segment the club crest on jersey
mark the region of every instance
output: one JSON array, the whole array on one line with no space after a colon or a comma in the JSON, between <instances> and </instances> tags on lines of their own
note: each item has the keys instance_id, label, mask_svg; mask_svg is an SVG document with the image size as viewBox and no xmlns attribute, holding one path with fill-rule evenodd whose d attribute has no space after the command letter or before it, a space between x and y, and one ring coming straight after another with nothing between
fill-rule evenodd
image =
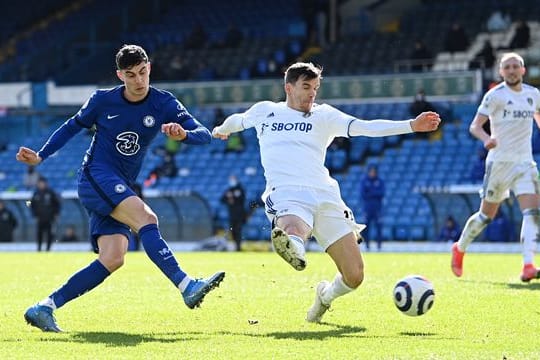
<instances>
[{"instance_id":1,"label":"club crest on jersey","mask_svg":"<svg viewBox=\"0 0 540 360\"><path fill-rule=\"evenodd\" d=\"M155 118L153 116L149 115L148 115L143 118L143 125L146 127L153 127L155 124Z\"/></svg>"},{"instance_id":2,"label":"club crest on jersey","mask_svg":"<svg viewBox=\"0 0 540 360\"><path fill-rule=\"evenodd\" d=\"M126 191L126 186L123 184L117 184L114 189L116 193L122 193Z\"/></svg>"},{"instance_id":3,"label":"club crest on jersey","mask_svg":"<svg viewBox=\"0 0 540 360\"><path fill-rule=\"evenodd\" d=\"M533 99L529 97L528 99L527 97L527 101L530 106L534 105L533 104Z\"/></svg>"}]
</instances>

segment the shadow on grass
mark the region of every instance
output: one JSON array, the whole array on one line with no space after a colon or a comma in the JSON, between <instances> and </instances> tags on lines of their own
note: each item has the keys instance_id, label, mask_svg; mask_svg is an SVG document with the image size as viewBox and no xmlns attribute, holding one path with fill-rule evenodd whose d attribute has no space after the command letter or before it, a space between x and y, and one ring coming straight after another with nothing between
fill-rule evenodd
<instances>
[{"instance_id":1,"label":"shadow on grass","mask_svg":"<svg viewBox=\"0 0 540 360\"><path fill-rule=\"evenodd\" d=\"M531 283L507 283L506 285L508 288L522 290L536 290L536 291L540 290L540 283L538 282L533 282L535 283L529 282Z\"/></svg>"},{"instance_id":2,"label":"shadow on grass","mask_svg":"<svg viewBox=\"0 0 540 360\"><path fill-rule=\"evenodd\" d=\"M91 343L104 344L107 346L126 346L124 347L136 346L143 342L151 342L172 343L180 341L198 339L194 335L200 336L204 334L182 333L152 334L133 334L117 332L77 332L73 333L67 333L70 337L54 338L55 339L48 338L47 341L84 343Z\"/></svg>"},{"instance_id":3,"label":"shadow on grass","mask_svg":"<svg viewBox=\"0 0 540 360\"><path fill-rule=\"evenodd\" d=\"M540 290L540 282L533 280L530 282L495 282L491 281L471 280L460 280L463 282L475 284L489 284L506 288L511 288L509 289L536 291Z\"/></svg>"},{"instance_id":4,"label":"shadow on grass","mask_svg":"<svg viewBox=\"0 0 540 360\"><path fill-rule=\"evenodd\" d=\"M320 340L328 338L338 338L350 335L362 333L366 331L364 327L341 325L322 322L321 324L321 330L305 331L289 331L252 334L241 332L233 332L223 331L212 334L211 332L181 332L146 334L133 334L117 332L83 332L67 333L68 337L47 338L47 341L61 342L92 343L104 344L107 346L123 346L127 347L136 346L144 342L149 342L172 343L180 341L193 340L199 340L203 337L218 335L223 335L244 336L265 338L272 337L276 339L316 340Z\"/></svg>"},{"instance_id":5,"label":"shadow on grass","mask_svg":"<svg viewBox=\"0 0 540 360\"><path fill-rule=\"evenodd\" d=\"M272 337L276 339L285 339L308 340L321 340L329 338L338 338L354 334L362 333L366 331L365 327L354 326L334 324L325 322L321 322L320 325L325 327L320 330L306 331L308 330L296 331L272 332L261 334L245 334L245 335L257 337ZM330 329L326 329L326 327L333 327Z\"/></svg>"},{"instance_id":6,"label":"shadow on grass","mask_svg":"<svg viewBox=\"0 0 540 360\"><path fill-rule=\"evenodd\" d=\"M400 335L414 337L423 337L438 336L438 334L437 333L423 332L400 332Z\"/></svg>"}]
</instances>

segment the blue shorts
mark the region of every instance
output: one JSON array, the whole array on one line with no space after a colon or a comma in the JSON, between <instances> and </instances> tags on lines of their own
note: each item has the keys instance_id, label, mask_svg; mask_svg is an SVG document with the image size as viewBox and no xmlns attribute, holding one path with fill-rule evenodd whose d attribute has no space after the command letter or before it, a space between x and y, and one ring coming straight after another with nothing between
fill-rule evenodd
<instances>
[{"instance_id":1,"label":"blue shorts","mask_svg":"<svg viewBox=\"0 0 540 360\"><path fill-rule=\"evenodd\" d=\"M131 230L128 226L115 220L109 215L118 204L128 197L132 196L136 196L135 192L128 186L125 180L111 172L101 171L95 170L91 171L86 168L79 173L78 186L78 193L79 199L87 211L90 219L89 223L91 240L94 251L98 254L99 250L97 243L99 236L104 235L123 234L129 239L131 235Z\"/></svg>"}]
</instances>

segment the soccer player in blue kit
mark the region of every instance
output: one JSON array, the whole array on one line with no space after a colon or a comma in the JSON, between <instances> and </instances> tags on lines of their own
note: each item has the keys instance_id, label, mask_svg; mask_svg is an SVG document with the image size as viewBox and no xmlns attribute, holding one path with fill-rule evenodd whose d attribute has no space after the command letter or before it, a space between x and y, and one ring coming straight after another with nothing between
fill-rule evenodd
<instances>
[{"instance_id":1,"label":"soccer player in blue kit","mask_svg":"<svg viewBox=\"0 0 540 360\"><path fill-rule=\"evenodd\" d=\"M43 300L28 309L23 315L28 323L45 331L60 332L53 311L98 286L113 272L123 265L131 230L138 232L141 241L148 256L181 292L185 303L190 308L198 307L207 293L217 286L223 279L226 273L218 272L206 279L193 279L180 268L172 251L160 235L157 216L148 205L139 198L132 189L146 153L152 141L160 131L170 138L188 144L205 144L211 141L211 133L187 112L184 106L170 93L150 86L149 79L151 66L145 50L138 45L123 45L116 54L117 76L124 84L111 89L97 90L78 112L57 129L38 152L21 146L16 156L17 160L29 165L37 165L56 152L81 130L96 126L96 132L84 158L78 177L78 195L89 214L92 245L98 255L97 259L76 273L63 285Z\"/></svg>"}]
</instances>

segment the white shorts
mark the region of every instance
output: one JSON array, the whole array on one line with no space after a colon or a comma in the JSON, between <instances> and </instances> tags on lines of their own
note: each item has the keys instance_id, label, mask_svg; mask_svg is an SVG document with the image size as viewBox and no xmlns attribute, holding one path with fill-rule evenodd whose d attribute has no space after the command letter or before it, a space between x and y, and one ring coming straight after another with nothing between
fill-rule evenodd
<instances>
[{"instance_id":1,"label":"white shorts","mask_svg":"<svg viewBox=\"0 0 540 360\"><path fill-rule=\"evenodd\" d=\"M538 171L535 162L530 162L522 163L497 161L487 163L482 189L479 196L489 202L497 203L501 202L510 196L510 190L517 196L525 194L540 194L540 185L538 177Z\"/></svg>"},{"instance_id":2,"label":"white shorts","mask_svg":"<svg viewBox=\"0 0 540 360\"><path fill-rule=\"evenodd\" d=\"M294 215L299 217L312 228L312 234L316 239L319 245L325 250L332 244L344 236L352 232L359 232L366 227L355 223L353 212L346 205L340 197L339 191L327 191L305 187L286 186L273 189L274 190L263 193L263 201L265 202L266 214L271 222L280 217L286 215Z\"/></svg>"}]
</instances>

